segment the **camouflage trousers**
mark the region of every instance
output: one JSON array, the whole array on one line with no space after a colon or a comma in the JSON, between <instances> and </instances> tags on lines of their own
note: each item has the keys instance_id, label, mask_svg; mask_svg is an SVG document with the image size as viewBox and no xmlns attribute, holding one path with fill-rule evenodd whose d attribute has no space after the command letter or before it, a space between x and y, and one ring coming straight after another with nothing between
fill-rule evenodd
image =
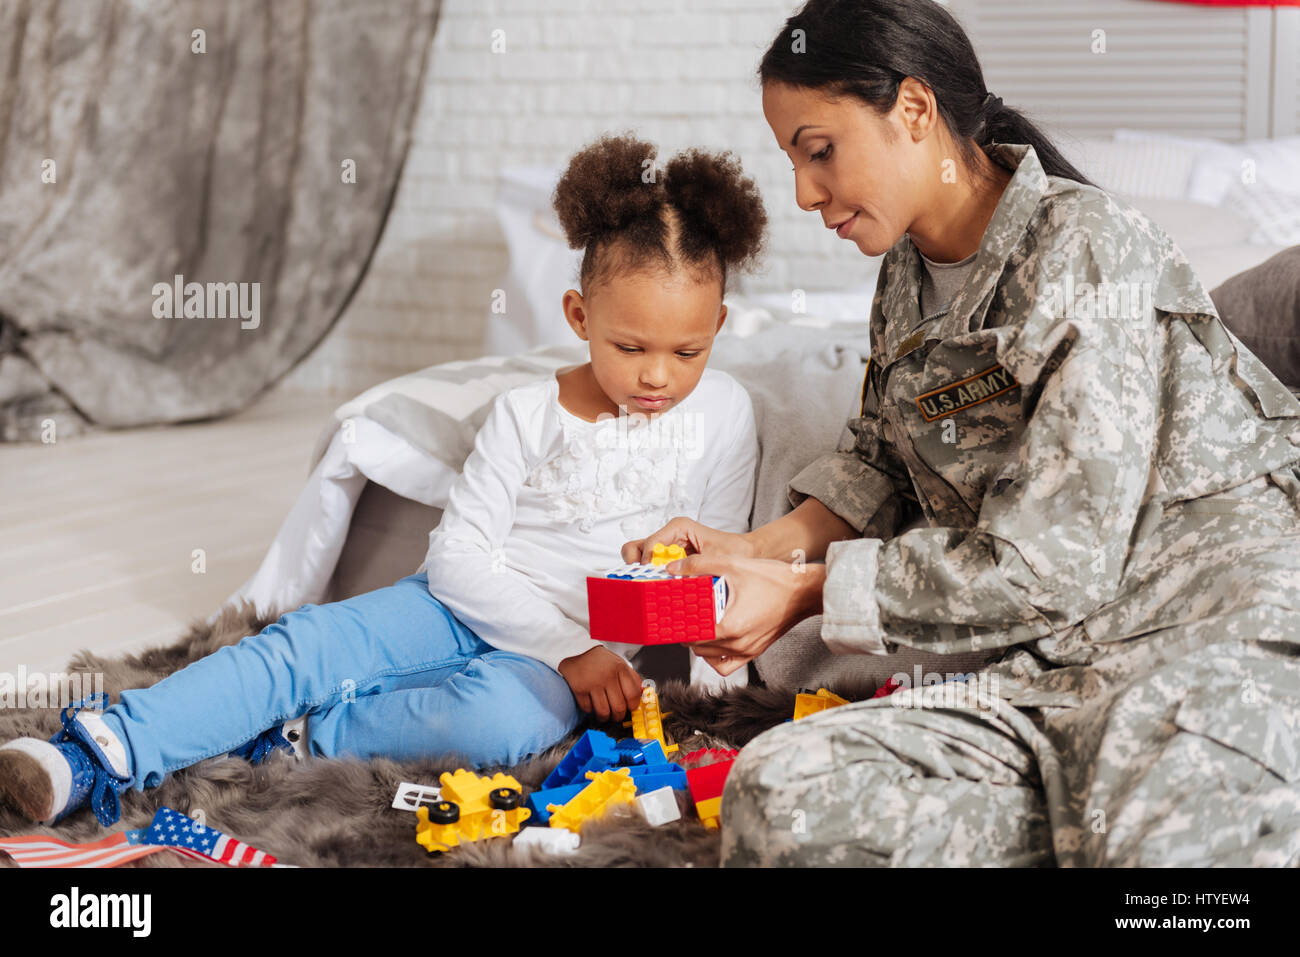
<instances>
[{"instance_id":1,"label":"camouflage trousers","mask_svg":"<svg viewBox=\"0 0 1300 957\"><path fill-rule=\"evenodd\" d=\"M722 807L723 866L1206 866L1300 866L1300 611L1262 604L1105 646L1088 663L1044 668L1041 658L1020 647L974 678L844 706L768 730L743 749L726 783Z\"/></svg>"}]
</instances>

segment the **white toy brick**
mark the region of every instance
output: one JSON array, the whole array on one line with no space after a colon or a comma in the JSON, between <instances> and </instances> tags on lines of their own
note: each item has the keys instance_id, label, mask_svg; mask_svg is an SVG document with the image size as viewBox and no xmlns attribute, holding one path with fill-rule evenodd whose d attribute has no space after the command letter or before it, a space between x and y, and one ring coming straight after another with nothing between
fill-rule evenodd
<instances>
[{"instance_id":1,"label":"white toy brick","mask_svg":"<svg viewBox=\"0 0 1300 957\"><path fill-rule=\"evenodd\" d=\"M637 797L637 805L647 822L656 827L673 821L680 820L681 816L673 788L665 786L659 789Z\"/></svg>"},{"instance_id":2,"label":"white toy brick","mask_svg":"<svg viewBox=\"0 0 1300 957\"><path fill-rule=\"evenodd\" d=\"M575 854L579 848L581 839L579 834L571 832L563 828L541 827L527 827L520 830L514 840L514 847L537 848L547 853L563 855Z\"/></svg>"}]
</instances>

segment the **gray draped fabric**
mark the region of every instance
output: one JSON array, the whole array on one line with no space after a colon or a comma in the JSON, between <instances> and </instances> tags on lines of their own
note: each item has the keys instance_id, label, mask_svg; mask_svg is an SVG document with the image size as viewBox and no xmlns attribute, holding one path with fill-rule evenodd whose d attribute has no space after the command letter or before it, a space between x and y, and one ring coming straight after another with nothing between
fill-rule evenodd
<instances>
[{"instance_id":1,"label":"gray draped fabric","mask_svg":"<svg viewBox=\"0 0 1300 957\"><path fill-rule=\"evenodd\" d=\"M359 283L384 225L407 149L441 0L392 0L379 4L337 0L0 0L0 438L18 440L40 438L42 420L55 419L59 437L92 426L119 427L207 418L237 411L287 373L330 329ZM207 49L195 53L197 29Z\"/></svg>"}]
</instances>

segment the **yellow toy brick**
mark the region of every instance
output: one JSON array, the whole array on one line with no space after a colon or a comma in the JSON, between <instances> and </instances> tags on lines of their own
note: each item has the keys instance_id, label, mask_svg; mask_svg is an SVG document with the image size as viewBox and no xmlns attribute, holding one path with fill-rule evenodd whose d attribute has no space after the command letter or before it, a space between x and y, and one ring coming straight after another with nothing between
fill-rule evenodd
<instances>
[{"instance_id":1,"label":"yellow toy brick","mask_svg":"<svg viewBox=\"0 0 1300 957\"><path fill-rule=\"evenodd\" d=\"M512 776L499 773L490 777L479 777L466 769L441 774L440 800L431 807L421 805L417 810L417 842L429 851L445 851L462 843L502 836L517 832L522 824L531 816L531 811L522 804L522 787Z\"/></svg>"},{"instance_id":2,"label":"yellow toy brick","mask_svg":"<svg viewBox=\"0 0 1300 957\"><path fill-rule=\"evenodd\" d=\"M416 841L429 852L444 851L460 844L460 829L458 816L452 823L440 824L429 821L429 806L422 805L416 810L417 816ZM442 801L434 805L435 811L451 813L444 805Z\"/></svg>"},{"instance_id":3,"label":"yellow toy brick","mask_svg":"<svg viewBox=\"0 0 1300 957\"><path fill-rule=\"evenodd\" d=\"M481 777L462 768L454 772L444 772L440 777L440 794L443 799L454 801L460 806L462 817L490 810L489 803L489 795L494 791L505 788L521 791L521 785L516 779L503 773L498 773L490 777Z\"/></svg>"},{"instance_id":4,"label":"yellow toy brick","mask_svg":"<svg viewBox=\"0 0 1300 957\"><path fill-rule=\"evenodd\" d=\"M673 561L684 559L686 555L684 548L680 545L665 546L661 543L655 543L652 552L651 564L657 566L665 565Z\"/></svg>"},{"instance_id":5,"label":"yellow toy brick","mask_svg":"<svg viewBox=\"0 0 1300 957\"><path fill-rule=\"evenodd\" d=\"M631 777L629 768L624 767L600 772L588 771L586 777L591 783L564 805L548 805L547 809L551 814L549 821L550 827L560 827L579 834L584 823L601 817L613 807L634 803L636 792L636 786Z\"/></svg>"},{"instance_id":6,"label":"yellow toy brick","mask_svg":"<svg viewBox=\"0 0 1300 957\"><path fill-rule=\"evenodd\" d=\"M670 754L679 750L677 745L669 742L662 727L662 716L655 688L648 686L643 688L640 706L632 712L631 720L623 722L623 727L632 727L632 737L642 741L657 740L663 748L665 755Z\"/></svg>"},{"instance_id":7,"label":"yellow toy brick","mask_svg":"<svg viewBox=\"0 0 1300 957\"><path fill-rule=\"evenodd\" d=\"M796 694L795 708L793 720L797 721L806 716L849 703L847 700L831 692L825 688L819 688L815 694L803 693Z\"/></svg>"},{"instance_id":8,"label":"yellow toy brick","mask_svg":"<svg viewBox=\"0 0 1300 957\"><path fill-rule=\"evenodd\" d=\"M709 828L717 829L720 824L720 818L721 796L715 798L711 798L697 803L697 813L702 823Z\"/></svg>"}]
</instances>

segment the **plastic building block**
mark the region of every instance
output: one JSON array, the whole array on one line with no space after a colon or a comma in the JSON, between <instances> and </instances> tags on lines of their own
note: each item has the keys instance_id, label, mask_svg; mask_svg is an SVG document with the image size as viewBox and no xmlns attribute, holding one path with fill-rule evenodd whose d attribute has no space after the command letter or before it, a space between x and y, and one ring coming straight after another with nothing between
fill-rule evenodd
<instances>
[{"instance_id":1,"label":"plastic building block","mask_svg":"<svg viewBox=\"0 0 1300 957\"><path fill-rule=\"evenodd\" d=\"M617 743L616 748L619 753L619 762L621 766L636 766L645 764L644 743L631 737L620 739Z\"/></svg>"},{"instance_id":2,"label":"plastic building block","mask_svg":"<svg viewBox=\"0 0 1300 957\"><path fill-rule=\"evenodd\" d=\"M888 696L901 689L904 686L893 678L889 678L873 695L873 699Z\"/></svg>"},{"instance_id":3,"label":"plastic building block","mask_svg":"<svg viewBox=\"0 0 1300 957\"><path fill-rule=\"evenodd\" d=\"M674 791L667 786L638 796L636 800L637 805L646 821L653 826L657 826L681 819L681 815Z\"/></svg>"},{"instance_id":4,"label":"plastic building block","mask_svg":"<svg viewBox=\"0 0 1300 957\"><path fill-rule=\"evenodd\" d=\"M688 786L685 768L670 763L665 765L649 766L637 766L629 769L632 779L636 786L637 795L640 795L666 787L678 790L686 790Z\"/></svg>"},{"instance_id":5,"label":"plastic building block","mask_svg":"<svg viewBox=\"0 0 1300 957\"><path fill-rule=\"evenodd\" d=\"M719 826L721 811L721 797L726 778L735 762L730 760L687 770L688 786L700 819L706 827L715 828Z\"/></svg>"},{"instance_id":6,"label":"plastic building block","mask_svg":"<svg viewBox=\"0 0 1300 957\"><path fill-rule=\"evenodd\" d=\"M706 828L715 829L720 828L721 804L721 797L703 800L696 803L697 816Z\"/></svg>"},{"instance_id":7,"label":"plastic building block","mask_svg":"<svg viewBox=\"0 0 1300 957\"><path fill-rule=\"evenodd\" d=\"M586 822L602 817L613 807L634 802L636 789L628 768L619 768L598 772L589 772L587 776L591 783L565 805L561 806L553 804L548 807L551 815L548 825L579 833Z\"/></svg>"},{"instance_id":8,"label":"plastic building block","mask_svg":"<svg viewBox=\"0 0 1300 957\"><path fill-rule=\"evenodd\" d=\"M697 765L704 763L716 763L734 759L739 753L739 749L725 749L703 748L688 753L681 757L680 761L684 764Z\"/></svg>"},{"instance_id":9,"label":"plastic building block","mask_svg":"<svg viewBox=\"0 0 1300 957\"><path fill-rule=\"evenodd\" d=\"M522 787L512 776L499 773L490 777L480 777L465 769L441 774L440 800L430 806L420 805L416 811L418 820L416 840L430 852L445 851L462 843L514 834L532 813L522 805Z\"/></svg>"},{"instance_id":10,"label":"plastic building block","mask_svg":"<svg viewBox=\"0 0 1300 957\"><path fill-rule=\"evenodd\" d=\"M602 576L591 576L623 581L655 582L702 578L707 576L683 576L670 574L664 567L648 563L626 563L607 570Z\"/></svg>"},{"instance_id":11,"label":"plastic building block","mask_svg":"<svg viewBox=\"0 0 1300 957\"><path fill-rule=\"evenodd\" d=\"M515 849L535 849L546 853L560 855L572 855L578 851L581 841L580 835L564 829L545 827L528 827L519 832L513 843Z\"/></svg>"},{"instance_id":12,"label":"plastic building block","mask_svg":"<svg viewBox=\"0 0 1300 957\"><path fill-rule=\"evenodd\" d=\"M658 740L651 740L639 741L634 738L625 738L618 741L617 748L621 756L620 765L636 768L658 765L666 765L670 763L664 753L663 746Z\"/></svg>"},{"instance_id":13,"label":"plastic building block","mask_svg":"<svg viewBox=\"0 0 1300 957\"><path fill-rule=\"evenodd\" d=\"M647 685L642 691L641 705L633 711L630 721L623 722L624 727L632 727L633 737L644 742L655 741L659 743L666 755L678 751L678 746L668 741L662 726L663 715L660 711L656 688Z\"/></svg>"},{"instance_id":14,"label":"plastic building block","mask_svg":"<svg viewBox=\"0 0 1300 957\"><path fill-rule=\"evenodd\" d=\"M799 720L806 716L832 708L848 704L848 700L837 695L824 688L820 688L815 694L803 692L796 695L793 721Z\"/></svg>"},{"instance_id":15,"label":"plastic building block","mask_svg":"<svg viewBox=\"0 0 1300 957\"><path fill-rule=\"evenodd\" d=\"M394 809L405 810L414 812L422 805L432 805L440 800L439 788L407 782L401 782L391 805Z\"/></svg>"},{"instance_id":16,"label":"plastic building block","mask_svg":"<svg viewBox=\"0 0 1300 957\"><path fill-rule=\"evenodd\" d=\"M693 799L697 802L704 799L720 797L727 777L735 760L729 760L687 770L688 785Z\"/></svg>"},{"instance_id":17,"label":"plastic building block","mask_svg":"<svg viewBox=\"0 0 1300 957\"><path fill-rule=\"evenodd\" d=\"M645 766L666 765L671 764L666 756L663 744L658 740L644 742L642 745L642 752Z\"/></svg>"},{"instance_id":18,"label":"plastic building block","mask_svg":"<svg viewBox=\"0 0 1300 957\"><path fill-rule=\"evenodd\" d=\"M727 584L721 576L676 576L664 571L661 564L628 564L610 570L603 576L587 576L587 588L590 635L597 640L646 645L707 641L715 638L715 623L721 619L727 600Z\"/></svg>"},{"instance_id":19,"label":"plastic building block","mask_svg":"<svg viewBox=\"0 0 1300 957\"><path fill-rule=\"evenodd\" d=\"M686 558L686 552L682 546L676 544L669 546L657 542L653 545L650 565L662 566L674 561Z\"/></svg>"},{"instance_id":20,"label":"plastic building block","mask_svg":"<svg viewBox=\"0 0 1300 957\"><path fill-rule=\"evenodd\" d=\"M653 740L642 742L632 738L619 740L612 753L618 760L618 765L627 767L639 794L665 786L680 789L687 787L684 769L668 760L659 741ZM579 751L572 767L582 763L581 773L584 779L576 783L543 788L529 794L525 800L532 812L534 824L548 824L550 816L548 805L564 805L587 786L586 776L588 772L609 770L614 762L604 765L599 763L611 754L607 746L608 737L597 731L587 733L594 736L583 746L581 739L570 752L570 756ZM598 754L587 758L590 744Z\"/></svg>"},{"instance_id":21,"label":"plastic building block","mask_svg":"<svg viewBox=\"0 0 1300 957\"><path fill-rule=\"evenodd\" d=\"M534 823L548 825L551 812L547 809L549 805L564 806L589 785L585 780L579 783L531 792L527 797L526 802L532 811Z\"/></svg>"},{"instance_id":22,"label":"plastic building block","mask_svg":"<svg viewBox=\"0 0 1300 957\"><path fill-rule=\"evenodd\" d=\"M612 737L597 730L589 730L575 742L567 754L543 782L542 790L585 781L586 772L603 770L620 764L620 754Z\"/></svg>"}]
</instances>

